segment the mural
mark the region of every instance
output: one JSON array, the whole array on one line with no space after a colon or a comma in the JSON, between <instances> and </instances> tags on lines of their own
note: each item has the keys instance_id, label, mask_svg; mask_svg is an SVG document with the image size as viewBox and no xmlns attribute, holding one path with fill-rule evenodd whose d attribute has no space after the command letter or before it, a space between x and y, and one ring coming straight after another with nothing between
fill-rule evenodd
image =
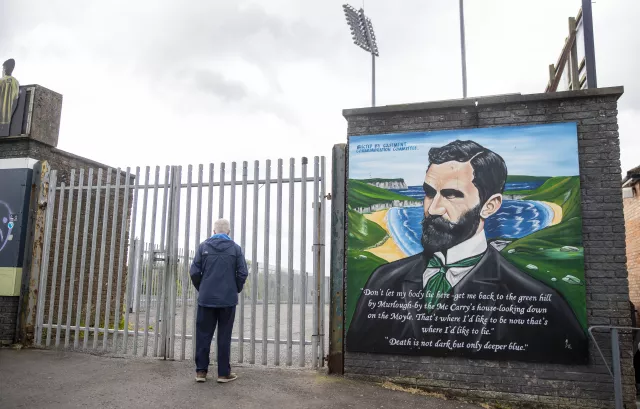
<instances>
[{"instance_id":1,"label":"mural","mask_svg":"<svg viewBox=\"0 0 640 409\"><path fill-rule=\"evenodd\" d=\"M30 193L30 189L32 178L33 169L26 169L11 168L7 169L0 169L0 269L6 267L12 268L17 267L22 267L24 248L26 241L26 235L22 233L26 230L28 218L22 216L28 214Z\"/></svg>"},{"instance_id":2,"label":"mural","mask_svg":"<svg viewBox=\"0 0 640 409\"><path fill-rule=\"evenodd\" d=\"M2 66L2 78L0 78L0 136L8 136L9 134L11 124L11 120L17 106L19 91L19 82L12 76L15 65L15 60L9 59L4 62Z\"/></svg>"},{"instance_id":3,"label":"mural","mask_svg":"<svg viewBox=\"0 0 640 409\"><path fill-rule=\"evenodd\" d=\"M352 136L349 142L347 277L347 351L444 356L564 363L585 363L588 356L578 157L576 123L363 136Z\"/></svg>"},{"instance_id":4,"label":"mural","mask_svg":"<svg viewBox=\"0 0 640 409\"><path fill-rule=\"evenodd\" d=\"M8 204L0 199L0 252L5 248L8 242L12 236L12 231L14 227L15 221L15 217Z\"/></svg>"}]
</instances>

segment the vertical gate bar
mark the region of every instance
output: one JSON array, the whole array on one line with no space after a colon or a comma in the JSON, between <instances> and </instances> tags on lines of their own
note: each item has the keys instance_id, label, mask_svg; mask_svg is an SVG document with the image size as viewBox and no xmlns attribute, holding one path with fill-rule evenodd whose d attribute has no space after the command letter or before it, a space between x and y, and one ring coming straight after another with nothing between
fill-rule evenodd
<instances>
[{"instance_id":1,"label":"vertical gate bar","mask_svg":"<svg viewBox=\"0 0 640 409\"><path fill-rule=\"evenodd\" d=\"M221 161L220 166L220 178L219 195L219 199L218 218L221 219L224 217L224 202L225 180L225 163Z\"/></svg>"},{"instance_id":2,"label":"vertical gate bar","mask_svg":"<svg viewBox=\"0 0 640 409\"><path fill-rule=\"evenodd\" d=\"M283 160L278 158L277 173L277 190L276 194L277 198L276 205L276 276L275 311L275 332L274 336L275 342L275 347L274 364L279 367L280 363L280 335L281 281L282 230L282 188L283 166Z\"/></svg>"},{"instance_id":3,"label":"vertical gate bar","mask_svg":"<svg viewBox=\"0 0 640 409\"><path fill-rule=\"evenodd\" d=\"M222 218L224 209L224 187L225 167L225 163L221 162L219 166L220 175L219 192L219 199L218 218ZM220 328L216 328L212 341L213 343L213 355L217 360L217 352L218 350L217 339L219 331L217 330ZM214 227L213 226L208 237L216 233ZM213 210L213 200L211 203L211 207ZM213 213L213 211L210 212Z\"/></svg>"},{"instance_id":4,"label":"vertical gate bar","mask_svg":"<svg viewBox=\"0 0 640 409\"><path fill-rule=\"evenodd\" d=\"M312 251L313 257L312 264L313 268L312 275L312 289L311 293L312 299L312 314L313 320L312 329L312 367L317 369L318 363L318 359L319 309L319 280L320 278L318 273L319 265L319 210L319 158L314 156L313 183L313 240Z\"/></svg>"},{"instance_id":5,"label":"vertical gate bar","mask_svg":"<svg viewBox=\"0 0 640 409\"><path fill-rule=\"evenodd\" d=\"M259 161L254 161L254 168L253 193L252 245L252 251L251 274L252 279L251 288L251 317L250 340L250 363L255 364L255 345L256 319L258 284L258 267L257 263L258 229L259 181Z\"/></svg>"},{"instance_id":6,"label":"vertical gate bar","mask_svg":"<svg viewBox=\"0 0 640 409\"><path fill-rule=\"evenodd\" d=\"M60 284L60 289L58 305L57 327L55 347L58 348L60 343L62 324L62 315L64 307L64 301L68 263L68 253L70 229L71 225L71 220L73 205L73 191L75 179L75 169L72 169L70 175L67 204L66 223L63 250L62 273Z\"/></svg>"},{"instance_id":7,"label":"vertical gate bar","mask_svg":"<svg viewBox=\"0 0 640 409\"><path fill-rule=\"evenodd\" d=\"M79 174L77 189L77 199L75 219L73 245L72 243L71 270L69 293L67 304L67 314L65 334L65 348L69 347L69 338L71 326L71 320L73 311L73 307L75 277L76 273L78 240L80 223L80 219L82 200L82 193L84 181L84 169L81 168ZM76 190L71 187L71 191Z\"/></svg>"},{"instance_id":8,"label":"vertical gate bar","mask_svg":"<svg viewBox=\"0 0 640 409\"><path fill-rule=\"evenodd\" d=\"M173 266L172 282L171 313L170 315L171 319L171 332L170 355L171 360L175 358L176 318L175 320L176 313L177 291L178 267L178 257L175 256ZM178 255L179 239L179 223L181 191L182 171L182 166L177 166L176 187L177 191L175 197L175 210L173 238L174 251L174 255Z\"/></svg>"},{"instance_id":9,"label":"vertical gate bar","mask_svg":"<svg viewBox=\"0 0 640 409\"><path fill-rule=\"evenodd\" d=\"M268 334L268 319L269 297L269 258L270 210L271 160L266 160L265 179L265 200L264 241L263 268L264 274L263 281L263 306L262 339L262 364L267 366Z\"/></svg>"},{"instance_id":10,"label":"vertical gate bar","mask_svg":"<svg viewBox=\"0 0 640 409\"><path fill-rule=\"evenodd\" d=\"M151 299L155 260L155 252L156 248L155 244L156 226L156 217L159 185L160 173L160 167L156 166L155 171L152 203L151 222L150 237L149 254L146 291L146 302L145 321L143 341L143 356L147 356L148 350L148 340L150 320L151 310Z\"/></svg>"},{"instance_id":11,"label":"vertical gate bar","mask_svg":"<svg viewBox=\"0 0 640 409\"><path fill-rule=\"evenodd\" d=\"M206 233L206 237L211 237L213 233L212 226L213 204L213 196L214 174L214 164L210 162L209 167L208 194L207 229Z\"/></svg>"},{"instance_id":12,"label":"vertical gate bar","mask_svg":"<svg viewBox=\"0 0 640 409\"><path fill-rule=\"evenodd\" d=\"M248 166L248 162L243 160L242 175L242 187L241 210L241 246L245 259L246 257L246 226L247 204L247 188ZM239 341L238 350L238 362L243 364L244 360L243 354L244 350L244 330L245 316L244 312L245 302L245 289L240 294L239 305L240 309L239 316L240 316L238 330L238 337Z\"/></svg>"},{"instance_id":13,"label":"vertical gate bar","mask_svg":"<svg viewBox=\"0 0 640 409\"><path fill-rule=\"evenodd\" d=\"M289 213L288 226L288 283L287 292L288 290L287 302L287 358L286 365L292 366L293 313L294 276L294 217L295 211L294 207L295 185L294 181L295 173L295 159L290 157L289 182L288 186L289 192L289 202L288 209Z\"/></svg>"},{"instance_id":14,"label":"vertical gate bar","mask_svg":"<svg viewBox=\"0 0 640 409\"><path fill-rule=\"evenodd\" d=\"M611 328L611 336L612 366L613 376L615 409L623 409L623 396L622 379L620 357L619 334L617 328Z\"/></svg>"},{"instance_id":15,"label":"vertical gate bar","mask_svg":"<svg viewBox=\"0 0 640 409\"><path fill-rule=\"evenodd\" d=\"M87 303L85 311L85 327L83 343L83 349L87 349L88 347L89 330L91 322L91 314L95 266L95 261L97 242L97 234L99 222L99 217L101 202L101 193L102 187L103 169L99 168L97 174L96 197L94 208L93 223L91 239L92 243L91 252L87 293Z\"/></svg>"},{"instance_id":16,"label":"vertical gate bar","mask_svg":"<svg viewBox=\"0 0 640 409\"><path fill-rule=\"evenodd\" d=\"M230 236L233 240L235 229L235 216L236 186L236 162L232 162L231 167L231 172L230 203L230 217L229 215L230 223Z\"/></svg>"},{"instance_id":17,"label":"vertical gate bar","mask_svg":"<svg viewBox=\"0 0 640 409\"><path fill-rule=\"evenodd\" d=\"M140 251L138 256L136 280L134 280L135 308L135 316L133 340L133 355L137 355L138 343L139 321L141 289L145 265L144 264L144 250L146 246L145 240L148 197L148 189L150 173L150 166L145 166L145 179L143 191L142 216L141 221L141 230L139 242Z\"/></svg>"},{"instance_id":18,"label":"vertical gate bar","mask_svg":"<svg viewBox=\"0 0 640 409\"><path fill-rule=\"evenodd\" d=\"M197 194L196 215L195 238L195 245L197 249L201 242L201 221L202 199L203 171L203 165L200 163L198 170L198 181ZM193 299L192 330L192 338L191 342L192 350L192 359L195 359L196 331L196 325L198 305L198 293L194 286Z\"/></svg>"},{"instance_id":19,"label":"vertical gate bar","mask_svg":"<svg viewBox=\"0 0 640 409\"><path fill-rule=\"evenodd\" d=\"M162 215L161 224L160 251L165 252L165 239L167 216L167 204L169 188L170 167L167 165L165 168L165 175L163 189L164 189L163 194L163 200Z\"/></svg>"},{"instance_id":20,"label":"vertical gate bar","mask_svg":"<svg viewBox=\"0 0 640 409\"><path fill-rule=\"evenodd\" d=\"M56 294L58 269L59 267L58 263L59 259L59 251L61 235L61 227L63 214L64 200L65 184L63 181L60 186L60 200L58 206L58 211L56 227L56 241L54 255L52 278L50 297L48 320L48 328L45 346L48 347L51 345L51 341L53 325L53 319L54 305Z\"/></svg>"},{"instance_id":21,"label":"vertical gate bar","mask_svg":"<svg viewBox=\"0 0 640 409\"><path fill-rule=\"evenodd\" d=\"M114 272L115 253L115 249L117 230L117 224L118 218L120 189L121 169L117 167L116 172L116 182L115 186L113 210L112 216L111 237L109 257L109 266L107 282L107 290L104 320L105 324L104 325L105 330L103 338L103 352L107 349L109 334L108 330L110 326L111 302L113 276ZM117 323L114 318L114 328L117 332Z\"/></svg>"},{"instance_id":22,"label":"vertical gate bar","mask_svg":"<svg viewBox=\"0 0 640 409\"><path fill-rule=\"evenodd\" d=\"M325 345L325 317L326 295L326 286L325 282L326 278L325 274L326 240L326 183L326 158L322 155L321 160L320 191L320 259L319 274L321 278L320 295L319 299L320 301L320 316L319 331L320 353L319 357L320 361L320 366L324 367L324 357L326 356Z\"/></svg>"},{"instance_id":23,"label":"vertical gate bar","mask_svg":"<svg viewBox=\"0 0 640 409\"><path fill-rule=\"evenodd\" d=\"M231 165L230 190L230 214L229 218L230 224L230 236L232 240L235 238L234 233L236 231L235 224L235 219L236 211L235 213L236 199L236 185L237 181L236 170L236 162L232 162ZM237 320L234 320L234 328L231 329L233 334L233 329L237 328L238 322ZM242 342L240 340L240 345ZM238 295L241 297L241 294Z\"/></svg>"},{"instance_id":24,"label":"vertical gate bar","mask_svg":"<svg viewBox=\"0 0 640 409\"><path fill-rule=\"evenodd\" d=\"M300 341L299 348L300 352L299 359L299 366L304 367L305 365L305 344L306 340L305 321L306 299L306 227L307 193L307 157L302 157L301 194L301 213L300 258Z\"/></svg>"},{"instance_id":25,"label":"vertical gate bar","mask_svg":"<svg viewBox=\"0 0 640 409\"><path fill-rule=\"evenodd\" d=\"M160 312L164 307L164 282L166 271L164 268L160 267L157 274L157 285L155 325L153 351L152 356L155 357L158 355L158 342L161 331L159 323L161 318ZM170 167L166 165L165 170L163 200L162 213L161 234L159 250L166 259L166 238L167 208L168 204L170 173Z\"/></svg>"},{"instance_id":26,"label":"vertical gate bar","mask_svg":"<svg viewBox=\"0 0 640 409\"><path fill-rule=\"evenodd\" d=\"M169 319L171 291L171 264L173 261L173 236L174 222L173 224L175 201L176 167L172 165L170 173L169 186L168 206L166 230L166 239L165 252L163 286L161 330L161 341L159 345L159 355L166 359L168 358L167 342L168 342Z\"/></svg>"},{"instance_id":27,"label":"vertical gate bar","mask_svg":"<svg viewBox=\"0 0 640 409\"><path fill-rule=\"evenodd\" d=\"M36 346L42 346L42 337L44 318L44 312L46 301L46 297L48 274L50 262L49 260L51 247L54 241L51 238L54 212L55 208L56 189L57 181L57 171L53 170L50 177L49 184L49 188L47 204L47 209L42 257L40 276L40 288L38 294L37 318L38 330L36 333ZM55 292L54 286L50 292ZM51 331L49 326L48 335Z\"/></svg>"},{"instance_id":28,"label":"vertical gate bar","mask_svg":"<svg viewBox=\"0 0 640 409\"><path fill-rule=\"evenodd\" d=\"M93 349L97 349L99 322L101 309L103 280L104 276L104 270L105 252L109 205L111 181L112 169L108 167L106 182L102 226L99 267L99 273L97 287L96 309L94 323L94 328Z\"/></svg>"},{"instance_id":29,"label":"vertical gate bar","mask_svg":"<svg viewBox=\"0 0 640 409\"><path fill-rule=\"evenodd\" d=\"M181 349L181 360L185 360L187 319L187 294L190 282L189 275L189 269L190 265L189 261L190 249L190 244L189 240L191 219L190 221L191 207L192 170L192 165L188 165L187 186L187 194L185 208L186 212L185 217L185 227L184 252L184 262L182 286L182 326Z\"/></svg>"},{"instance_id":30,"label":"vertical gate bar","mask_svg":"<svg viewBox=\"0 0 640 409\"><path fill-rule=\"evenodd\" d=\"M88 238L88 231L90 216L93 176L93 168L90 168L88 173L87 182L87 190L85 202L85 212L83 228L83 236L81 252L81 259L79 273L79 277L78 298L76 308L76 314L74 334L74 347L75 349L79 348L79 338L81 321L85 275L87 242Z\"/></svg>"},{"instance_id":31,"label":"vertical gate bar","mask_svg":"<svg viewBox=\"0 0 640 409\"><path fill-rule=\"evenodd\" d=\"M124 252L128 219L129 198L130 192L130 167L127 166L125 176L125 183L123 205L122 210L120 215L121 219L120 234L120 243L118 253L118 264L116 290L116 301L114 313L114 326L119 325L122 314L121 307L122 279L124 260ZM118 331L114 331L113 338L113 352L117 353L117 341ZM123 329L128 332L128 327ZM126 344L124 350L126 353Z\"/></svg>"},{"instance_id":32,"label":"vertical gate bar","mask_svg":"<svg viewBox=\"0 0 640 409\"><path fill-rule=\"evenodd\" d=\"M130 236L129 256L127 270L127 278L125 286L125 300L126 304L125 309L125 320L123 338L123 349L126 354L128 350L129 320L132 309L132 293L135 292L135 288L132 288L132 281L136 271L136 251L137 245L136 234L137 210L139 198L140 172L140 167L136 167L136 171L133 190L132 191L133 196L132 217Z\"/></svg>"}]
</instances>

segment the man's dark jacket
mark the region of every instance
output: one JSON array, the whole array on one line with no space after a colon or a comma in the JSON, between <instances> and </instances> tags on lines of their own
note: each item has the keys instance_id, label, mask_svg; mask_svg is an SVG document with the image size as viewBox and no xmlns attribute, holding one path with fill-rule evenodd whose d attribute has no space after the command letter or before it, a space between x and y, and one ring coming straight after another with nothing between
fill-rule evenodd
<instances>
[{"instance_id":1,"label":"man's dark jacket","mask_svg":"<svg viewBox=\"0 0 640 409\"><path fill-rule=\"evenodd\" d=\"M409 296L410 292L417 293L423 290L423 275L430 257L422 253L381 266L375 270L364 288L373 291L405 292L405 298L361 294L346 337L346 351L418 355L463 356L472 358L521 360L539 362L574 363L585 363L588 355L586 334L566 301L553 289L522 272L503 258L490 244L487 251L477 265L452 289L450 298L439 301L447 308L434 310L429 321L415 319L421 311L415 310L415 303L419 298ZM433 348L411 345L389 345L392 338L400 341L409 339L423 341L462 342L466 345L478 342L485 345L518 343L527 347L524 351L506 349L495 352L491 349L447 348ZM490 310L494 307L512 308L516 307L526 309L523 315L514 315L500 311L466 312L462 310L452 311L452 305L481 305ZM430 327L444 328L455 325L468 327L469 335L440 333L424 331ZM546 325L515 324L500 323L501 315L504 319L521 317L547 320ZM538 296L551 293L551 302L507 301L509 293L516 296ZM373 319L384 311L388 314L392 312L412 315L413 320L389 319ZM413 303L407 311L380 305L379 301ZM477 294L476 301L462 300L454 301L454 294ZM472 323L464 322L464 316L480 315L482 319ZM547 308L546 313L525 312L530 306L534 308ZM479 299L481 294L489 296L494 293L494 300ZM373 309L368 306L370 300L376 303ZM497 295L504 296L502 300L497 299Z\"/></svg>"},{"instance_id":2,"label":"man's dark jacket","mask_svg":"<svg viewBox=\"0 0 640 409\"><path fill-rule=\"evenodd\" d=\"M220 308L236 306L238 302L238 295L242 290L248 274L245 259L241 247L234 242L226 235L216 234L202 243L196 253L190 269L190 274L193 285L199 291L198 302L199 306Z\"/></svg>"}]
</instances>

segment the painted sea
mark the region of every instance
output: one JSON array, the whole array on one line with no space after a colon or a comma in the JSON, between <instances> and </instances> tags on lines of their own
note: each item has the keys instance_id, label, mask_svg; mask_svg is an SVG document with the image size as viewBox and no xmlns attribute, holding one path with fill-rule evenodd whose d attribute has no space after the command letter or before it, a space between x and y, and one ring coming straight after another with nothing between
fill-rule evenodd
<instances>
[{"instance_id":1,"label":"painted sea","mask_svg":"<svg viewBox=\"0 0 640 409\"><path fill-rule=\"evenodd\" d=\"M488 239L502 238L515 239L526 236L547 226L552 222L554 214L552 209L542 202L521 200L504 200L501 209L495 214L486 220L485 232ZM424 214L422 207L409 207L405 208L391 208L387 215L387 221L390 232L394 240L403 252L409 256L416 254L422 251L420 239L422 229L421 224ZM401 194L423 200L424 194L422 186L411 186L407 189L394 191ZM527 190L536 188L541 185L536 182L508 183L505 190Z\"/></svg>"}]
</instances>

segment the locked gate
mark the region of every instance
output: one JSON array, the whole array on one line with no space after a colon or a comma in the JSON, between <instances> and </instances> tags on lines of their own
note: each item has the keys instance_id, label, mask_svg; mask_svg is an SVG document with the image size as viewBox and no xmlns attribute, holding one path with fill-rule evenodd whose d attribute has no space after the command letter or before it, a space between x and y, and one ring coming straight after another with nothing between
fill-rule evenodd
<instances>
[{"instance_id":1,"label":"locked gate","mask_svg":"<svg viewBox=\"0 0 640 409\"><path fill-rule=\"evenodd\" d=\"M237 307L232 339L232 362L272 365L323 366L327 341L326 322L329 280L325 273L326 169L324 157L315 157L310 172L307 159L303 157L300 166L291 158L286 171L282 158L278 160L272 174L271 160L261 167L259 162L225 165L172 166L139 169L74 169L69 172L51 171L37 303L35 344L40 347L99 351L126 355L160 357L183 360L192 358L195 350L195 324L198 295L190 281L189 268L199 243L211 235L214 219L227 218L231 224L231 237L244 249L249 275ZM216 356L214 339L211 358Z\"/></svg>"}]
</instances>

